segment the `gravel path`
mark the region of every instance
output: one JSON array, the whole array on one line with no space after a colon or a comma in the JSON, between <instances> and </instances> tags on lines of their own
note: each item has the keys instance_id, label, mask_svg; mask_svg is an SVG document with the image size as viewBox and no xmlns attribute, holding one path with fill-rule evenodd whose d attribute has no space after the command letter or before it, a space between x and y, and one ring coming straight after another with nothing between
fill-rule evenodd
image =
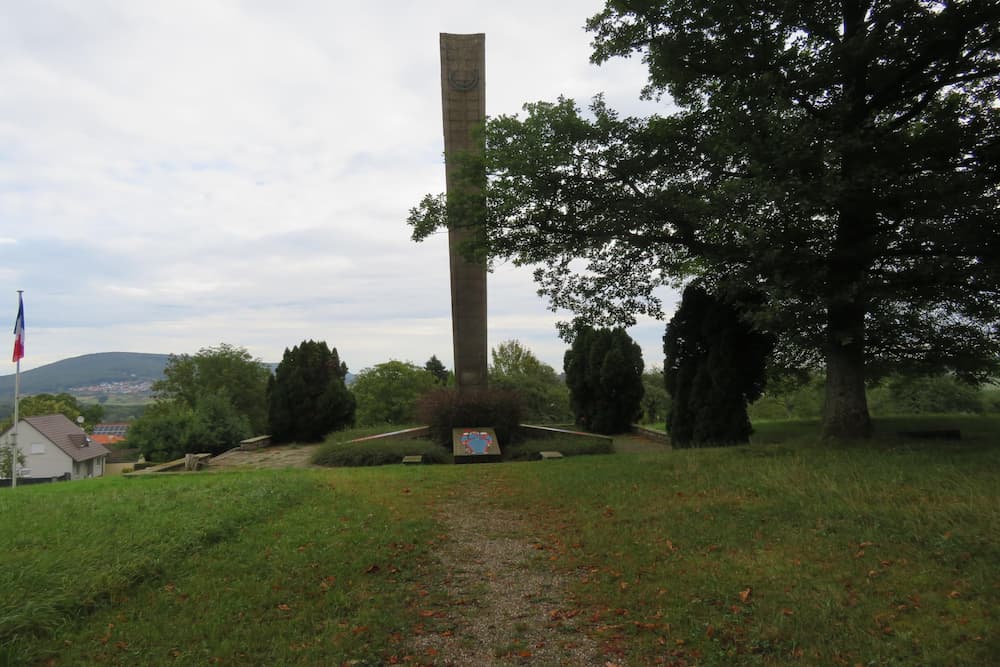
<instances>
[{"instance_id":1,"label":"gravel path","mask_svg":"<svg viewBox=\"0 0 1000 667\"><path fill-rule=\"evenodd\" d=\"M538 547L543 541L531 524L512 512L492 506L491 499L497 490L470 484L461 499L461 509L457 511L439 510L438 517L449 534L437 554L442 569L449 573L444 583L450 603L435 625L447 630L414 636L411 652L422 664L465 666L526 665L607 666L598 646L577 625L582 619L576 615L572 601L567 598L568 580L553 570L547 560L547 553Z\"/></svg>"},{"instance_id":2,"label":"gravel path","mask_svg":"<svg viewBox=\"0 0 1000 667\"><path fill-rule=\"evenodd\" d=\"M496 507L493 501L503 490L479 483L465 485L461 494L456 493L436 515L448 533L437 554L442 571L448 573L443 583L450 604L435 614L435 627L445 629L414 635L409 652L422 664L483 667L507 665L598 667L612 665L580 625L585 622L568 596L569 580L553 570L542 547L544 537L537 526L517 513ZM288 445L249 451L232 450L212 459L209 470L312 467L309 461L317 446ZM615 450L620 453L664 452L670 449L667 445L636 435L615 436Z\"/></svg>"}]
</instances>

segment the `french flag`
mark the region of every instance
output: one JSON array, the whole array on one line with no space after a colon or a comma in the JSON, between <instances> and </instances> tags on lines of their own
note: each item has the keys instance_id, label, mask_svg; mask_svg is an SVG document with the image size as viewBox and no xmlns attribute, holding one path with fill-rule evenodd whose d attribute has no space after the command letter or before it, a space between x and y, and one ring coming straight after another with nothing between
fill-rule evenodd
<instances>
[{"instance_id":1,"label":"french flag","mask_svg":"<svg viewBox=\"0 0 1000 667\"><path fill-rule=\"evenodd\" d=\"M19 293L19 305L17 317L15 323L13 332L15 336L12 361L17 362L24 357L25 334L23 300Z\"/></svg>"}]
</instances>

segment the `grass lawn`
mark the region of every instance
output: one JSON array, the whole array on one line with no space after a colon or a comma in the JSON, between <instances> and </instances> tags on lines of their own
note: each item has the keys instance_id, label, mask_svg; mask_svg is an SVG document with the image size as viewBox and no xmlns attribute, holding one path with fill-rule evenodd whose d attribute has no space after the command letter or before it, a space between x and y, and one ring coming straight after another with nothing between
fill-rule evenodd
<instances>
[{"instance_id":1,"label":"grass lawn","mask_svg":"<svg viewBox=\"0 0 1000 667\"><path fill-rule=\"evenodd\" d=\"M833 664L992 664L1000 653L997 612L1000 608L1000 422L961 421L963 441L940 442L899 439L895 422L879 422L879 438L867 446L819 445L808 424L760 424L752 447L575 457L556 462L463 466L399 466L108 479L0 490L0 664L230 664L433 664L433 655L410 653L411 635L435 630L431 621L453 601L442 592L449 572L431 556L444 536L433 515L470 489L488 489L492 505L526 516L536 536L535 563L565 575L571 590L549 623L554 634L568 618L599 642L608 662L628 665Z\"/></svg>"}]
</instances>

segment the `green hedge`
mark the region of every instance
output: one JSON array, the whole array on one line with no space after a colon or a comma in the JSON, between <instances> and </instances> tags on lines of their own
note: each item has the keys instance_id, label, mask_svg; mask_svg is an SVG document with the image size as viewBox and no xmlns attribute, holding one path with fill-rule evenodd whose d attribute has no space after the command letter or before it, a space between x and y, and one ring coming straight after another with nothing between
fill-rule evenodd
<instances>
[{"instance_id":1,"label":"green hedge","mask_svg":"<svg viewBox=\"0 0 1000 667\"><path fill-rule=\"evenodd\" d=\"M594 438L555 436L550 438L538 438L502 447L503 456L504 460L534 460L540 458L540 451L557 451L566 456L572 456L602 454L610 454L614 452L612 443L607 438Z\"/></svg>"},{"instance_id":2,"label":"green hedge","mask_svg":"<svg viewBox=\"0 0 1000 667\"><path fill-rule=\"evenodd\" d=\"M425 463L452 463L451 455L433 442L426 439L412 439L402 440L388 439L359 442L328 442L320 447L311 460L313 464L325 466L371 466L401 463L403 457L410 455L423 455Z\"/></svg>"}]
</instances>

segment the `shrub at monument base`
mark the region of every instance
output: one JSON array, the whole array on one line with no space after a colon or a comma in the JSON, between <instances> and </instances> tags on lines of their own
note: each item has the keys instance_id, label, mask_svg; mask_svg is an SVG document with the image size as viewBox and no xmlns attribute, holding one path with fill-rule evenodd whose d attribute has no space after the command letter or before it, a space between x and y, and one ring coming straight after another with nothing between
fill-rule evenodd
<instances>
[{"instance_id":1,"label":"shrub at monument base","mask_svg":"<svg viewBox=\"0 0 1000 667\"><path fill-rule=\"evenodd\" d=\"M518 426L521 419L521 400L516 391L500 389L487 389L462 394L456 390L444 388L433 391L423 396L418 403L417 414L420 422L430 427L430 437L435 443L451 448L453 428L481 426L495 428L501 449L519 439Z\"/></svg>"},{"instance_id":2,"label":"shrub at monument base","mask_svg":"<svg viewBox=\"0 0 1000 667\"><path fill-rule=\"evenodd\" d=\"M517 443L503 449L504 460L517 461L536 460L540 458L540 451L557 451L565 457L607 454L615 453L611 441L605 438L590 438L578 436L568 437L557 436L549 438L535 438Z\"/></svg>"},{"instance_id":3,"label":"shrub at monument base","mask_svg":"<svg viewBox=\"0 0 1000 667\"><path fill-rule=\"evenodd\" d=\"M313 456L311 462L316 465L332 467L350 467L373 466L401 463L404 456L421 455L424 463L451 463L451 455L440 447L437 443L427 439L411 439L409 440L380 440L360 442L345 442L337 441L324 443Z\"/></svg>"},{"instance_id":4,"label":"shrub at monument base","mask_svg":"<svg viewBox=\"0 0 1000 667\"><path fill-rule=\"evenodd\" d=\"M419 455L423 457L423 464L454 464L453 455L432 438L369 438L385 432L385 428L359 427L330 434L311 459L311 464L329 467L353 467L376 466L401 463L404 456ZM522 434L522 438L516 438L512 443L502 446L502 460L507 461L528 461L539 460L541 451L558 451L565 457L615 453L613 447L607 438L596 436L543 436ZM355 441L363 438L368 438L363 441Z\"/></svg>"}]
</instances>

